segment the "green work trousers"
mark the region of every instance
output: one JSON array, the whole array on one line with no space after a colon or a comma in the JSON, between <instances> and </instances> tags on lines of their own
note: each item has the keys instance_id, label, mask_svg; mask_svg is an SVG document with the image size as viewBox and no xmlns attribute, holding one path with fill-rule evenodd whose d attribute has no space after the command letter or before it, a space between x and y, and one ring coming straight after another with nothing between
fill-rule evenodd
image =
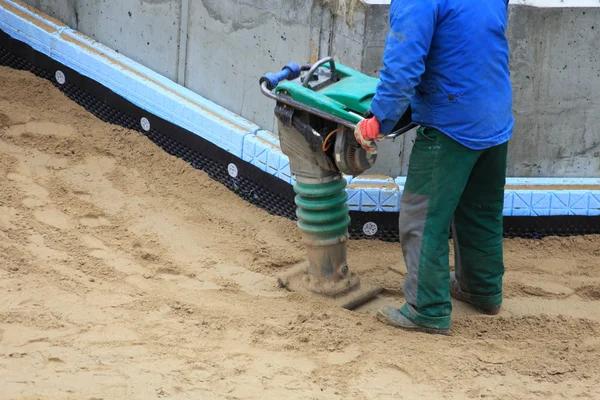
<instances>
[{"instance_id":1,"label":"green work trousers","mask_svg":"<svg viewBox=\"0 0 600 400\"><path fill-rule=\"evenodd\" d=\"M449 233L452 226L454 240L456 276L463 291L469 294L474 305L490 309L502 303L502 280L504 272L502 234L503 230L503 210L508 142L479 152L463 146L436 129L420 127L410 158L409 170L401 202L399 223L401 244L408 273L403 286L406 303L400 310L402 314L415 323L424 326L442 329L450 328L452 307L450 299Z\"/></svg>"}]
</instances>

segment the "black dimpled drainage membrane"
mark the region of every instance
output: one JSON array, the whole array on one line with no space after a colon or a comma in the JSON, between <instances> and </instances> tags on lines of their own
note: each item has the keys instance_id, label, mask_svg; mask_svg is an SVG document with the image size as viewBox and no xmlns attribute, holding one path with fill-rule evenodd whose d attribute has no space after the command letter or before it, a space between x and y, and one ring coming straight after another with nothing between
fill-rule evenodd
<instances>
[{"instance_id":1,"label":"black dimpled drainage membrane","mask_svg":"<svg viewBox=\"0 0 600 400\"><path fill-rule=\"evenodd\" d=\"M290 185L229 153L210 142L178 126L150 114L98 83L36 51L28 45L12 38L0 30L0 65L16 69L29 71L42 78L49 80L69 98L103 121L139 131L168 153L184 160L195 168L206 172L210 178L219 182L248 202L264 209L271 214L296 220L293 189ZM504 222L506 237L516 237L539 238L550 235L562 236L600 233L600 217L570 216L552 217L505 217ZM392 242L398 242L398 213L388 212L351 212L351 223L349 230L352 239L375 239ZM56 81L55 74L59 69L66 76L66 82L61 85ZM143 117L150 121L150 129L146 132L139 123ZM235 178L228 173L229 164L234 164L239 171ZM369 224L370 230L364 229L365 224Z\"/></svg>"}]
</instances>

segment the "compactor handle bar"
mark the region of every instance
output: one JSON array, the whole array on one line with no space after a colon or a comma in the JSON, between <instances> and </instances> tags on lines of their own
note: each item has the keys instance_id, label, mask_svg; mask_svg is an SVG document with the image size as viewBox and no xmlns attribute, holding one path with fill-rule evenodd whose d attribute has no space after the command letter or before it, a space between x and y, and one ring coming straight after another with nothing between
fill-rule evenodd
<instances>
[{"instance_id":1,"label":"compactor handle bar","mask_svg":"<svg viewBox=\"0 0 600 400\"><path fill-rule=\"evenodd\" d=\"M280 71L276 73L268 73L262 76L259 81L262 93L267 97L298 110L305 111L316 116L336 123L352 130L356 129L356 124L352 122L294 100L289 96L272 92L282 80L292 80L299 77L302 71L309 70L308 76L305 79L305 83L309 83L309 77L312 76L318 67L329 61L332 68L333 77L335 74L333 59L329 57L320 61L313 65L304 65L300 66L295 63L289 63ZM389 134L384 136L384 139L392 139L397 137L416 127L416 124L411 123Z\"/></svg>"}]
</instances>

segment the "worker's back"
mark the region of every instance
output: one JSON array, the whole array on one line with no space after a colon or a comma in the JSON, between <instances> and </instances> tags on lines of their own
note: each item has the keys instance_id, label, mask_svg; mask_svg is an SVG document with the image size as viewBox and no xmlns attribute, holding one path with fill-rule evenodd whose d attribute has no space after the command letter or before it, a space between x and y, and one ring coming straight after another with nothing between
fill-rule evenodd
<instances>
[{"instance_id":1,"label":"worker's back","mask_svg":"<svg viewBox=\"0 0 600 400\"><path fill-rule=\"evenodd\" d=\"M420 124L436 127L464 145L477 149L488 147L506 141L512 133L513 122L512 111L512 94L509 75L509 61L508 42L505 35L507 20L507 0L414 0L418 1L432 1L437 10L437 16L431 45L425 63L425 70L412 102L414 120Z\"/></svg>"}]
</instances>

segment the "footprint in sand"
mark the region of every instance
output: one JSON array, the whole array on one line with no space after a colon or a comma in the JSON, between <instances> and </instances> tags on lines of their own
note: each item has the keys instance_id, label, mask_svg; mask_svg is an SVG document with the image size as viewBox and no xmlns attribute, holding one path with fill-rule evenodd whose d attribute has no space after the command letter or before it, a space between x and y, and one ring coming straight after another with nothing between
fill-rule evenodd
<instances>
[{"instance_id":1,"label":"footprint in sand","mask_svg":"<svg viewBox=\"0 0 600 400\"><path fill-rule=\"evenodd\" d=\"M543 314L550 316L565 316L575 318L581 318L591 320L596 322L600 322L600 308L596 307L589 307L589 299L583 299L578 296L573 296L565 299L557 299L535 298L530 297L524 298L515 298L505 299L503 307L506 314L518 316L535 316Z\"/></svg>"},{"instance_id":2,"label":"footprint in sand","mask_svg":"<svg viewBox=\"0 0 600 400\"><path fill-rule=\"evenodd\" d=\"M23 201L23 203L26 207L33 208L42 206L48 203L48 190L42 186L34 182L30 177L16 173L8 173L6 176L9 181L15 182L17 187L26 197Z\"/></svg>"},{"instance_id":3,"label":"footprint in sand","mask_svg":"<svg viewBox=\"0 0 600 400\"><path fill-rule=\"evenodd\" d=\"M535 282L513 284L521 296L534 296L542 298L563 298L574 293L574 290L562 284L550 281L545 281L537 278Z\"/></svg>"},{"instance_id":4,"label":"footprint in sand","mask_svg":"<svg viewBox=\"0 0 600 400\"><path fill-rule=\"evenodd\" d=\"M363 354L362 353L359 346L355 345L351 345L342 351L330 353L327 359L327 363L334 365L341 365L349 363L353 361Z\"/></svg>"},{"instance_id":5,"label":"footprint in sand","mask_svg":"<svg viewBox=\"0 0 600 400\"><path fill-rule=\"evenodd\" d=\"M59 260L66 260L70 257L66 252L54 249L46 245L43 235L36 234L29 237L29 243L26 248L35 256L39 259L46 260L52 259Z\"/></svg>"},{"instance_id":6,"label":"footprint in sand","mask_svg":"<svg viewBox=\"0 0 600 400\"><path fill-rule=\"evenodd\" d=\"M90 227L97 227L108 226L112 225L110 221L102 216L94 215L87 215L79 219L80 224Z\"/></svg>"},{"instance_id":7,"label":"footprint in sand","mask_svg":"<svg viewBox=\"0 0 600 400\"><path fill-rule=\"evenodd\" d=\"M92 236L86 235L82 235L80 239L84 245L88 248L92 250L107 250L107 248L102 241Z\"/></svg>"},{"instance_id":8,"label":"footprint in sand","mask_svg":"<svg viewBox=\"0 0 600 400\"><path fill-rule=\"evenodd\" d=\"M47 203L47 201L36 198L31 197L27 197L22 200L22 203L25 207L30 208L37 208L45 206Z\"/></svg>"},{"instance_id":9,"label":"footprint in sand","mask_svg":"<svg viewBox=\"0 0 600 400\"><path fill-rule=\"evenodd\" d=\"M11 207L0 206L0 230L7 230L12 229L15 227L13 223L15 221L17 214L17 210Z\"/></svg>"},{"instance_id":10,"label":"footprint in sand","mask_svg":"<svg viewBox=\"0 0 600 400\"><path fill-rule=\"evenodd\" d=\"M103 260L106 264L114 269L127 275L136 274L140 275L145 273L146 271L142 266L124 256L122 256L112 249L108 247L100 240L92 236L85 235L81 237L82 244L86 247L91 250L88 254L97 259Z\"/></svg>"},{"instance_id":11,"label":"footprint in sand","mask_svg":"<svg viewBox=\"0 0 600 400\"><path fill-rule=\"evenodd\" d=\"M65 214L58 210L53 208L45 208L47 209L38 210L34 212L34 216L38 221L50 226L58 229L63 230L70 229L71 225L69 217Z\"/></svg>"},{"instance_id":12,"label":"footprint in sand","mask_svg":"<svg viewBox=\"0 0 600 400\"><path fill-rule=\"evenodd\" d=\"M6 134L10 136L18 136L29 135L42 136L65 137L73 136L75 132L73 126L43 121L34 121L20 124L13 124L6 130Z\"/></svg>"},{"instance_id":13,"label":"footprint in sand","mask_svg":"<svg viewBox=\"0 0 600 400\"><path fill-rule=\"evenodd\" d=\"M159 267L154 270L154 278L170 282L182 289L196 290L200 291L209 290L217 290L222 287L211 281L204 281L197 279L191 278L185 275L182 275L181 272L175 269L167 267Z\"/></svg>"},{"instance_id":14,"label":"footprint in sand","mask_svg":"<svg viewBox=\"0 0 600 400\"><path fill-rule=\"evenodd\" d=\"M127 342L139 340L139 336L133 331L122 325L110 324L112 325L100 326L94 326L84 333L77 335L76 341L80 343L104 343Z\"/></svg>"},{"instance_id":15,"label":"footprint in sand","mask_svg":"<svg viewBox=\"0 0 600 400\"><path fill-rule=\"evenodd\" d=\"M275 278L269 277L249 270L243 267L234 265L220 264L215 267L218 274L223 278L234 282L245 292L249 294L261 297L284 297L286 294L278 290Z\"/></svg>"},{"instance_id":16,"label":"footprint in sand","mask_svg":"<svg viewBox=\"0 0 600 400\"><path fill-rule=\"evenodd\" d=\"M445 398L443 393L439 392L436 388L426 384L418 384L412 377L405 366L394 364L386 366L380 365L369 365L363 369L362 374L353 380L352 384L353 388L358 390L365 398L380 399L412 399L416 398L435 399Z\"/></svg>"},{"instance_id":17,"label":"footprint in sand","mask_svg":"<svg viewBox=\"0 0 600 400\"><path fill-rule=\"evenodd\" d=\"M21 183L25 184L29 184L34 183L32 179L26 176L16 173L8 173L6 176L9 181Z\"/></svg>"}]
</instances>

